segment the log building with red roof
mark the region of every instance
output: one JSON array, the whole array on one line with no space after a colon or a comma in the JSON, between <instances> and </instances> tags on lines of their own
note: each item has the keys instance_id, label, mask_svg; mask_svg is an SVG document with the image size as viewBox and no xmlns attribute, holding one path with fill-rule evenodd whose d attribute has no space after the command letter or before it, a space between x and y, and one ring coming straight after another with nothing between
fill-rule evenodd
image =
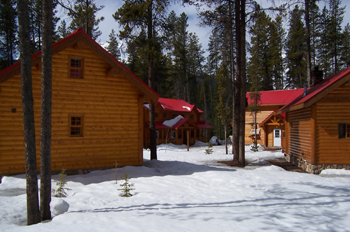
<instances>
[{"instance_id":1,"label":"log building with red roof","mask_svg":"<svg viewBox=\"0 0 350 232\"><path fill-rule=\"evenodd\" d=\"M159 98L158 103L155 104L157 140L157 144L169 143L178 144L187 144L187 131L189 136L189 144L192 145L198 140L204 142L209 142L210 130L212 127L206 123L205 119L201 118L203 111L183 100L164 98ZM145 124L144 131L144 147L149 147L150 140L149 121L149 109L147 103L144 106L144 120Z\"/></svg>"},{"instance_id":2,"label":"log building with red roof","mask_svg":"<svg viewBox=\"0 0 350 232\"><path fill-rule=\"evenodd\" d=\"M286 123L285 128L286 143L283 147L284 152L287 160L295 164L309 172L318 173L322 170L328 168L343 168L350 169L350 67L349 67L323 80L322 79L322 72L315 70L313 77L315 85L276 112L279 114L285 114Z\"/></svg>"},{"instance_id":3,"label":"log building with red roof","mask_svg":"<svg viewBox=\"0 0 350 232\"><path fill-rule=\"evenodd\" d=\"M280 90L264 91L260 91L260 99L258 102L260 109L257 115L257 143L266 147L281 147L284 142L283 138L285 134L285 129L284 125L285 123L285 119L283 114L277 115L276 111L293 100L298 96L303 93L303 89L294 89L290 90ZM253 144L255 135L255 113L249 111L249 107L247 107L246 110L245 141L245 144ZM248 105L252 103L249 91L246 95L248 101Z\"/></svg>"},{"instance_id":4,"label":"log building with red roof","mask_svg":"<svg viewBox=\"0 0 350 232\"><path fill-rule=\"evenodd\" d=\"M143 108L144 102L157 103L159 96L129 70L87 35L82 29L78 29L67 37L52 45L52 126L51 165L53 172L64 169L71 170L115 167L115 160L120 166L129 165L143 165L143 133L144 125ZM12 174L25 172L22 106L21 93L20 61L0 72L0 174ZM41 83L41 52L32 55L32 78L34 105L37 160L39 170L39 160Z\"/></svg>"}]
</instances>

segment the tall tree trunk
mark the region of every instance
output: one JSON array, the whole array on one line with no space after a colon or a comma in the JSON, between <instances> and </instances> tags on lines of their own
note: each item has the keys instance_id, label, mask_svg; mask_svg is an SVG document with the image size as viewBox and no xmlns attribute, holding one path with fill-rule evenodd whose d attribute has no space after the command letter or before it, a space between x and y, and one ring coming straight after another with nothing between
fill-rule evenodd
<instances>
[{"instance_id":1,"label":"tall tree trunk","mask_svg":"<svg viewBox=\"0 0 350 232\"><path fill-rule=\"evenodd\" d=\"M155 89L154 82L154 75L153 64L154 60L153 55L153 13L152 15L153 0L149 0L148 13L148 47L149 45L148 50L149 54L148 55L148 84L150 88L154 90ZM153 103L152 103L148 106L150 106L149 111L150 123L149 127L150 129L150 142L151 160L156 159L157 159L156 142L156 136L155 115L155 108Z\"/></svg>"},{"instance_id":2,"label":"tall tree trunk","mask_svg":"<svg viewBox=\"0 0 350 232\"><path fill-rule=\"evenodd\" d=\"M305 0L305 18L306 36L306 47L307 49L306 54L307 72L307 76L308 88L310 88L311 80L311 51L310 32L310 27L309 12L310 0Z\"/></svg>"},{"instance_id":3,"label":"tall tree trunk","mask_svg":"<svg viewBox=\"0 0 350 232\"><path fill-rule=\"evenodd\" d=\"M232 1L229 1L229 23L230 43L230 71L232 83L232 98L233 96L232 119L233 126L232 133L232 149L233 159L234 163L238 163L238 154L235 149L236 142L235 137L236 139L236 132L235 128L237 124L236 123L235 119L236 105L235 98L236 100L235 88L236 90L236 81L234 69L234 56L233 51L234 43L233 22L233 17L234 19L233 12Z\"/></svg>"},{"instance_id":4,"label":"tall tree trunk","mask_svg":"<svg viewBox=\"0 0 350 232\"><path fill-rule=\"evenodd\" d=\"M52 0L42 0L42 6L43 12L42 17L42 66L41 89L41 122L40 145L41 162L40 185L40 207L41 219L42 221L51 219L50 203L51 201L51 117L52 95L52 24Z\"/></svg>"},{"instance_id":5,"label":"tall tree trunk","mask_svg":"<svg viewBox=\"0 0 350 232\"><path fill-rule=\"evenodd\" d=\"M241 49L240 36L241 32L240 27L240 0L236 0L235 3L235 20L236 36L235 34L236 42L236 77L234 85L234 96L233 100L234 104L233 126L234 132L233 137L234 157L234 161L235 163L239 163L239 133L240 101L240 91L241 85L240 81L241 81L240 77L241 73Z\"/></svg>"},{"instance_id":6,"label":"tall tree trunk","mask_svg":"<svg viewBox=\"0 0 350 232\"><path fill-rule=\"evenodd\" d=\"M32 83L31 66L31 62L30 45L29 25L28 4L27 0L17 0L17 4L19 28L20 55L21 63L21 79L22 101L23 118L24 134L25 156L26 182L27 204L27 224L30 225L35 224L40 222L40 217L38 195L37 173L36 158L35 135L34 113L33 104Z\"/></svg>"},{"instance_id":7,"label":"tall tree trunk","mask_svg":"<svg viewBox=\"0 0 350 232\"><path fill-rule=\"evenodd\" d=\"M226 156L228 153L227 138L227 119L225 119L224 122L224 133L225 139L224 137L225 141L225 146Z\"/></svg>"},{"instance_id":8,"label":"tall tree trunk","mask_svg":"<svg viewBox=\"0 0 350 232\"><path fill-rule=\"evenodd\" d=\"M206 92L205 85L204 84L204 80L202 86L203 86L203 90L204 96L203 95L204 99L204 116L206 120L208 120L207 109L208 111L207 107Z\"/></svg>"},{"instance_id":9,"label":"tall tree trunk","mask_svg":"<svg viewBox=\"0 0 350 232\"><path fill-rule=\"evenodd\" d=\"M240 76L240 109L239 114L240 112L239 127L240 125L239 134L239 161L240 163L244 168L245 164L245 121L246 99L246 41L245 37L246 33L246 17L245 8L246 0L241 0L240 21L240 31L241 31L239 39L240 43L241 55L241 61L240 65L241 69Z\"/></svg>"}]
</instances>

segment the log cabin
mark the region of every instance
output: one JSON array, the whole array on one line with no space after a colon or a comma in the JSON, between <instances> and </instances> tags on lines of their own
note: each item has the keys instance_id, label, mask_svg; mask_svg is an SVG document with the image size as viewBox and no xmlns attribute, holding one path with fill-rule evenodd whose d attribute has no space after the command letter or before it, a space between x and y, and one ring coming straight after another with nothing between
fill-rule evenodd
<instances>
[{"instance_id":1,"label":"log cabin","mask_svg":"<svg viewBox=\"0 0 350 232\"><path fill-rule=\"evenodd\" d=\"M117 160L118 166L133 165L143 165L143 129L144 124L143 109L144 102L154 103L158 101L159 96L136 76L92 39L80 28L67 37L52 45L52 128L51 161L52 171L64 169L70 170L86 170L100 168L114 167ZM0 175L8 174L25 173L25 167L22 105L21 94L20 61L0 72ZM36 145L38 168L40 160L40 116L41 94L41 52L32 55L32 77L35 123Z\"/></svg>"},{"instance_id":2,"label":"log cabin","mask_svg":"<svg viewBox=\"0 0 350 232\"><path fill-rule=\"evenodd\" d=\"M350 66L340 72L322 80L322 72L315 68L313 74L313 86L287 105L277 111L278 114L285 113L286 127L286 144L283 148L286 160L300 167L308 172L317 174L326 168L350 169Z\"/></svg>"},{"instance_id":3,"label":"log cabin","mask_svg":"<svg viewBox=\"0 0 350 232\"><path fill-rule=\"evenodd\" d=\"M266 147L281 147L284 142L283 138L284 134L284 124L285 119L283 114L277 115L276 111L285 105L289 103L298 96L303 93L303 89L292 89L290 90L282 90L260 91L260 99L258 100L258 104L260 108L256 115L257 129L257 143ZM249 111L249 107L246 108L245 140L245 144L249 145L254 143L255 133L255 113ZM248 101L248 105L252 103L252 99L250 97L250 91L245 95Z\"/></svg>"},{"instance_id":4,"label":"log cabin","mask_svg":"<svg viewBox=\"0 0 350 232\"><path fill-rule=\"evenodd\" d=\"M213 127L207 124L205 119L201 118L203 111L183 100L164 98L159 98L158 103L155 104L156 122L157 144L170 143L179 145L182 144L187 144L187 135L189 135L189 145L193 145L196 141L209 142L210 131ZM144 106L145 116L144 123L144 139L145 143L144 144L145 148L148 148L150 143L149 118L149 108L146 103Z\"/></svg>"}]
</instances>

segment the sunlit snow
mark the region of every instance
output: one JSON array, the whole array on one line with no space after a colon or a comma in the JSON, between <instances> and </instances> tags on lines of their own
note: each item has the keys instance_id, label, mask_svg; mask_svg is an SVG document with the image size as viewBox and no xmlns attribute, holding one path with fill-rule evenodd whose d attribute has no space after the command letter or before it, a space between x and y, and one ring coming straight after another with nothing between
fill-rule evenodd
<instances>
[{"instance_id":1,"label":"sunlit snow","mask_svg":"<svg viewBox=\"0 0 350 232\"><path fill-rule=\"evenodd\" d=\"M327 171L319 175L291 172L270 164L267 160L284 157L280 151L260 151L256 153L250 151L250 147L246 147L246 159L248 164L245 168L231 167L218 162L232 160L232 155L225 155L225 146L212 146L213 154L206 155L207 144L198 143L187 151L186 146L162 145L157 147L158 160L149 160L150 155L148 150L144 151L144 166L132 166L100 171L94 171L88 174L67 176L68 197L63 199L69 204L68 212L55 216L51 221L26 227L26 214L25 175L7 176L3 177L0 186L0 232L37 232L58 231L73 232L119 231L138 232L142 231L161 232L202 231L200 232L228 231L350 231L350 177L344 174L350 172L342 170L339 177L336 171ZM134 184L133 196L128 198L121 197L120 187L122 175L126 170L129 175L130 183ZM58 175L52 175L53 180L58 180ZM116 175L118 179L117 185L115 179Z\"/></svg>"}]
</instances>

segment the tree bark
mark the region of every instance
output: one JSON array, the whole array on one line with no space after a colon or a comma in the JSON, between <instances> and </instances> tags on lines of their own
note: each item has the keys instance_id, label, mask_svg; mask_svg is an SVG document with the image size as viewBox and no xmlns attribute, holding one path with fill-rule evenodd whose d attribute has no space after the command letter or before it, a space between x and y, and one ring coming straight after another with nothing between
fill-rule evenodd
<instances>
[{"instance_id":1,"label":"tree bark","mask_svg":"<svg viewBox=\"0 0 350 232\"><path fill-rule=\"evenodd\" d=\"M40 144L41 163L40 184L40 207L41 219L42 221L51 219L50 203L51 201L51 117L52 95L52 0L42 0L43 17L42 20L42 54L41 58L42 64L41 91L41 121Z\"/></svg>"},{"instance_id":2,"label":"tree bark","mask_svg":"<svg viewBox=\"0 0 350 232\"><path fill-rule=\"evenodd\" d=\"M30 225L35 224L40 222L40 217L38 195L37 173L36 158L35 135L34 113L33 104L32 84L31 65L30 43L29 26L28 3L26 0L17 0L17 4L19 28L20 55L21 63L21 81L22 103L23 117L24 135L25 157L26 181L27 205L27 224Z\"/></svg>"},{"instance_id":3,"label":"tree bark","mask_svg":"<svg viewBox=\"0 0 350 232\"><path fill-rule=\"evenodd\" d=\"M148 66L148 84L150 88L154 90L154 66L153 61L154 63L153 52L153 15L152 10L153 4L153 0L149 0L148 13ZM157 159L156 140L156 136L155 115L155 108L153 103L149 104L149 112L150 122L149 126L150 130L150 142L151 160L155 159L156 160Z\"/></svg>"},{"instance_id":4,"label":"tree bark","mask_svg":"<svg viewBox=\"0 0 350 232\"><path fill-rule=\"evenodd\" d=\"M241 81L240 77L241 73L241 49L240 36L241 32L240 25L240 0L236 0L235 3L235 20L236 36L235 34L236 42L236 76L234 84L234 96L233 100L234 104L233 109L234 109L233 122L234 123L233 128L233 136L234 158L234 163L239 163L239 134L240 102L240 95Z\"/></svg>"},{"instance_id":5,"label":"tree bark","mask_svg":"<svg viewBox=\"0 0 350 232\"><path fill-rule=\"evenodd\" d=\"M310 88L311 82L311 51L310 32L310 27L309 12L310 0L306 0L304 1L305 5L305 18L306 36L306 50L307 48L306 54L307 72L307 76L308 88Z\"/></svg>"},{"instance_id":6,"label":"tree bark","mask_svg":"<svg viewBox=\"0 0 350 232\"><path fill-rule=\"evenodd\" d=\"M245 164L245 121L246 99L246 41L245 37L246 31L246 17L245 8L246 0L241 0L240 21L240 31L241 31L239 39L240 43L241 55L241 60L240 64L241 68L240 77L240 109L239 114L240 112L239 125L239 161L240 163L244 168Z\"/></svg>"}]
</instances>

